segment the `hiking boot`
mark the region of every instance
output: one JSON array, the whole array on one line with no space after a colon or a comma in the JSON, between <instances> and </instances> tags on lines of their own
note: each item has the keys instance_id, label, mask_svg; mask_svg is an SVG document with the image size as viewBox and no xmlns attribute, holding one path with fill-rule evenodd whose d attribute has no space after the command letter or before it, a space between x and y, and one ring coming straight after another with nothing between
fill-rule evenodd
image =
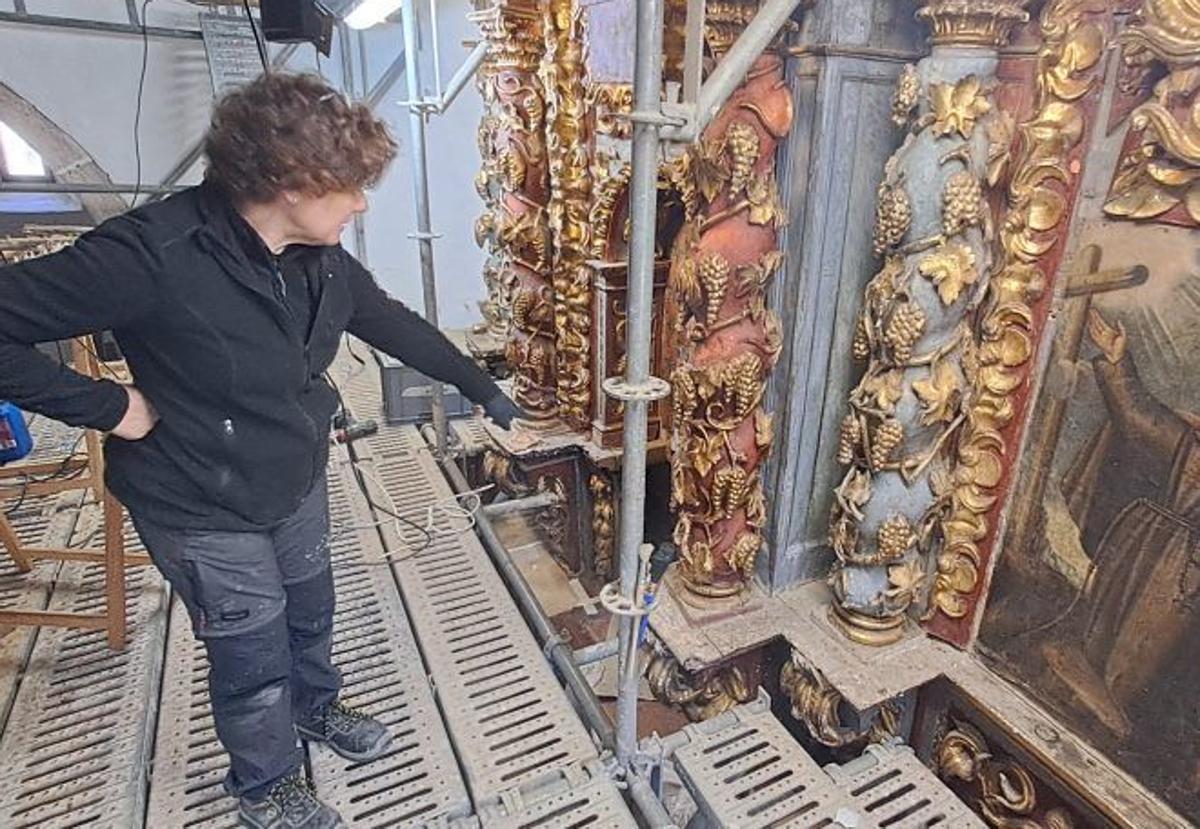
<instances>
[{"instance_id":1,"label":"hiking boot","mask_svg":"<svg viewBox=\"0 0 1200 829\"><path fill-rule=\"evenodd\" d=\"M254 802L245 796L239 800L239 818L242 826L254 829L345 829L345 825L338 813L319 800L311 783L298 773L281 779L274 784L263 799Z\"/></svg>"},{"instance_id":2,"label":"hiking boot","mask_svg":"<svg viewBox=\"0 0 1200 829\"><path fill-rule=\"evenodd\" d=\"M366 714L348 706L339 701L335 701L306 721L296 724L296 730L303 739L327 743L338 755L355 762L365 762L375 759L383 754L391 742L392 736L385 725Z\"/></svg>"}]
</instances>

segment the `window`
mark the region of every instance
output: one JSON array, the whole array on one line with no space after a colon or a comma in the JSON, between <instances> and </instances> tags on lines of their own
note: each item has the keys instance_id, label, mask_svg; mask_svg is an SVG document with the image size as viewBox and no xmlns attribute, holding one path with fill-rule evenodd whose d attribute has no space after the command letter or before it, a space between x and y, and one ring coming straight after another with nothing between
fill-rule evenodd
<instances>
[{"instance_id":1,"label":"window","mask_svg":"<svg viewBox=\"0 0 1200 829\"><path fill-rule=\"evenodd\" d=\"M49 180L40 155L23 139L6 124L0 121L0 161L3 178L7 180L18 179L32 179Z\"/></svg>"},{"instance_id":2,"label":"window","mask_svg":"<svg viewBox=\"0 0 1200 829\"><path fill-rule=\"evenodd\" d=\"M12 128L0 120L0 183L25 184L36 185L43 182L52 183L53 179L39 153ZM11 220L16 221L15 215L42 214L76 213L81 210L81 203L76 195L67 193L33 192L0 192L0 236L11 231L12 222L3 220L6 214L14 214Z\"/></svg>"}]
</instances>

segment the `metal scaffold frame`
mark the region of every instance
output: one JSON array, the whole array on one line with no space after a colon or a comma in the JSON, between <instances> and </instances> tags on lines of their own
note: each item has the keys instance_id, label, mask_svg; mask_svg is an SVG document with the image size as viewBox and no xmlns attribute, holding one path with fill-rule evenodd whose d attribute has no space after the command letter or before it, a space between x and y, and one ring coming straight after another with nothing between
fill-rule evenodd
<instances>
[{"instance_id":1,"label":"metal scaffold frame","mask_svg":"<svg viewBox=\"0 0 1200 829\"><path fill-rule=\"evenodd\" d=\"M637 619L642 613L638 589L644 518L648 404L669 394L667 382L650 374L653 271L659 149L661 142L694 143L743 79L753 63L800 4L801 0L763 0L757 13L708 79L700 83L705 0L688 0L682 103L663 105L662 72L664 0L638 0L637 5L633 111L628 117L633 122L626 372L623 377L607 378L604 391L625 403L622 460L621 533L619 551L620 595L623 606L636 610L621 614L618 639L618 689L615 746L618 776L626 781L632 798L652 827L673 825L641 772L637 749L637 700L638 694ZM478 45L443 94L439 84L435 98L422 98L416 44L415 0L405 0L403 11L406 67L414 196L417 213L416 239L420 258L426 319L437 325L436 282L429 215L428 169L425 142L425 119L428 113L442 112L483 61L487 52L486 42ZM546 645L588 722L595 724L594 694L576 687L580 683L578 668L569 651L557 649L553 638ZM484 533L510 589L522 597L529 589L513 576L516 570L494 533ZM439 457L446 458L446 423L440 383L433 384L434 440ZM491 529L486 518L481 518L481 529Z\"/></svg>"},{"instance_id":2,"label":"metal scaffold frame","mask_svg":"<svg viewBox=\"0 0 1200 829\"><path fill-rule=\"evenodd\" d=\"M648 404L666 395L670 389L665 380L650 376L651 324L659 146L662 141L690 143L696 140L743 79L753 63L800 4L800 0L764 0L752 20L705 82L699 83L701 46L704 27L704 0L689 0L686 25L684 102L666 108L662 102L662 33L664 22L664 0L638 0L633 111L628 117L634 122L630 209L630 230L626 374L623 378L610 378L605 384L606 392L626 401L623 430L621 524L619 553L620 593L627 605L638 608L638 571L644 519ZM628 778L636 758L638 672L636 624L633 616L621 616L617 736L617 759L621 770Z\"/></svg>"}]
</instances>

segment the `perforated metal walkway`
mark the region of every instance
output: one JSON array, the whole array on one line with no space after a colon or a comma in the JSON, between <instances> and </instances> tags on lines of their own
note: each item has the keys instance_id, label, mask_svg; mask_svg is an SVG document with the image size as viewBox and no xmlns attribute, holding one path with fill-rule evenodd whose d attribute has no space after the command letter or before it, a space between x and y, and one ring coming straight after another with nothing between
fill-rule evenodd
<instances>
[{"instance_id":1,"label":"perforated metal walkway","mask_svg":"<svg viewBox=\"0 0 1200 829\"><path fill-rule=\"evenodd\" d=\"M153 700L158 692L167 594L156 574L147 569L131 570L126 581L130 642L122 653L109 650L104 632L50 628L10 633L14 646L1 652L7 689L12 700L0 741L0 825L10 829L88 826L136 827L142 821L146 790L144 772L152 748ZM53 611L96 612L105 602L102 569L75 563L55 564L28 575L13 574L4 579L12 584L30 581L21 602L26 605L40 591L49 596L47 607ZM46 541L84 546L98 525L98 509L91 505L79 513L70 500L78 495L32 503L32 516L17 515L17 527L34 537L40 525ZM142 549L131 531L126 541L130 551ZM21 654L22 645L30 643L31 651Z\"/></svg>"},{"instance_id":2,"label":"perforated metal walkway","mask_svg":"<svg viewBox=\"0 0 1200 829\"><path fill-rule=\"evenodd\" d=\"M705 722L684 728L688 743L674 752L675 766L699 806L706 827L737 827L741 829L826 829L849 825L860 829L926 829L933 826L948 829L984 829L984 824L905 746L870 746L863 756L843 766L820 767L797 743L771 712L765 696L757 701Z\"/></svg>"},{"instance_id":3,"label":"perforated metal walkway","mask_svg":"<svg viewBox=\"0 0 1200 829\"><path fill-rule=\"evenodd\" d=\"M307 746L309 772L322 798L338 809L352 827L451 826L513 829L635 826L627 806L600 766L597 751L469 525L441 513L431 522L432 543L410 528L402 540L388 511L425 523L430 503L453 503L453 495L414 427L388 428L361 446L368 497L337 454L330 465L331 545L338 599L334 650L347 701L386 721L396 737L390 755L366 765L348 763L320 745ZM74 827L231 829L237 825L235 801L222 790L227 761L212 729L204 648L192 638L186 613L150 567L129 571L130 646L122 654L108 651L102 633L20 629L0 638L0 826L15 829ZM100 569L81 564L39 564L33 574L16 574L7 556L0 555L0 604L88 610L104 601ZM80 511L77 496L29 501L11 515L21 537L48 545L81 544L96 525L91 506ZM353 395L368 417L378 398L368 381ZM71 434L46 439L70 448ZM130 549L141 549L130 531Z\"/></svg>"}]
</instances>

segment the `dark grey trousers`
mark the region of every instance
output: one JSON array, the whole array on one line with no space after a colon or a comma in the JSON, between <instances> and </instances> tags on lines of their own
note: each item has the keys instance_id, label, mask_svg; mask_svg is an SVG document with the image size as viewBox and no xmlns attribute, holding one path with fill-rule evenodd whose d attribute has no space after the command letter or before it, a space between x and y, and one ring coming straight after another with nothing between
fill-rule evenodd
<instances>
[{"instance_id":1,"label":"dark grey trousers","mask_svg":"<svg viewBox=\"0 0 1200 829\"><path fill-rule=\"evenodd\" d=\"M290 518L266 532L233 532L171 529L132 515L131 519L154 563L186 605L196 637L204 643L208 655L210 697L217 735L231 759L225 786L233 796L261 797L275 780L299 770L302 756L294 726L336 698L342 682L331 660L334 594L330 557L327 485L323 477Z\"/></svg>"}]
</instances>

